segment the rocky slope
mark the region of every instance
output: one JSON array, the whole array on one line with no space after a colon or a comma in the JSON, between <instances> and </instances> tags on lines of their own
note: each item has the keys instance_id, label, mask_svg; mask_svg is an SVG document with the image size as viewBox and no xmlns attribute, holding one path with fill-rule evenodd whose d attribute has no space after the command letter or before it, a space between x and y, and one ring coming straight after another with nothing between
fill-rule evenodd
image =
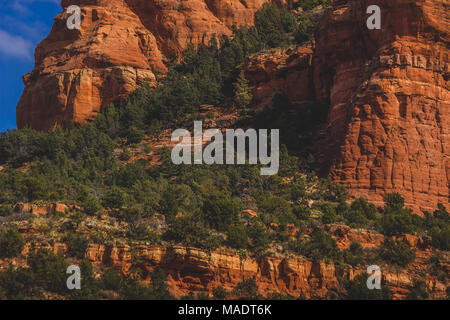
<instances>
[{"instance_id":1,"label":"rocky slope","mask_svg":"<svg viewBox=\"0 0 450 320\"><path fill-rule=\"evenodd\" d=\"M253 24L254 13L268 0L192 0L188 1L172 0L84 0L76 2L82 9L81 30L70 30L65 26L69 15L64 10L73 2L62 0L63 12L56 16L54 25L49 36L37 46L35 57L35 69L24 77L25 89L17 107L17 124L19 128L28 127L40 130L47 130L66 126L72 122L79 124L94 117L103 107L107 106L117 98L128 95L144 82L155 84L155 72L162 73L167 70L164 63L168 56L181 53L189 44L208 43L210 39L232 34L230 28L233 24L242 25Z\"/></svg>"},{"instance_id":2,"label":"rocky slope","mask_svg":"<svg viewBox=\"0 0 450 320\"><path fill-rule=\"evenodd\" d=\"M322 173L347 186L354 197L362 196L379 205L385 192L400 192L406 199L406 204L419 214L423 210L433 210L439 201L448 207L449 200L450 148L449 141L450 105L449 8L448 1L421 1L401 0L393 2L381 0L370 3L379 5L382 11L382 30L367 30L365 8L360 1L335 1L332 8L325 13L316 32L316 42L312 51L308 46L272 54L253 57L245 69L254 86L254 102L259 109L269 104L274 92L282 93L299 105L316 101L330 105L328 120L316 140L317 154Z\"/></svg>"},{"instance_id":3,"label":"rocky slope","mask_svg":"<svg viewBox=\"0 0 450 320\"><path fill-rule=\"evenodd\" d=\"M157 268L162 268L167 275L167 282L170 292L178 298L192 294L205 293L211 296L215 288L222 287L230 293L240 282L253 278L258 286L258 292L265 297L274 293L279 293L297 298L333 299L345 295L344 281L353 279L357 275L366 271L362 268L335 264L331 262L315 262L303 257L285 254L270 254L264 257L243 256L234 250L222 248L213 251L174 245L153 245L143 242L129 242L119 237L111 244L90 243L85 252L85 257L94 265L96 274L100 275L106 268L113 268L126 275L137 268L142 271L142 280L151 284L151 273ZM392 292L395 299L403 299L410 291L416 280L423 280L433 298L446 298L447 285L438 280L437 276L430 273L431 264L430 259L437 251L430 246L429 238L409 235L404 235L397 238L416 251L416 259L405 268L380 265L384 282ZM18 223L17 227L27 240L26 244L20 256L13 259L0 260L0 272L11 265L22 267L27 265L27 258L30 252L36 252L40 249L47 249L60 256L69 257L67 244L51 239L41 227L53 219L55 213L63 215L72 207L61 204L39 205L22 204L17 210L25 214L30 214L35 218L32 223L24 221ZM347 249L352 241L358 241L365 249L378 248L384 240L384 235L372 231L356 230L343 225L329 225L325 228L335 238L340 249ZM90 218L83 223L83 233L106 232L123 233L124 225L106 216ZM441 251L443 257L438 267L448 274L450 269L448 252Z\"/></svg>"}]
</instances>

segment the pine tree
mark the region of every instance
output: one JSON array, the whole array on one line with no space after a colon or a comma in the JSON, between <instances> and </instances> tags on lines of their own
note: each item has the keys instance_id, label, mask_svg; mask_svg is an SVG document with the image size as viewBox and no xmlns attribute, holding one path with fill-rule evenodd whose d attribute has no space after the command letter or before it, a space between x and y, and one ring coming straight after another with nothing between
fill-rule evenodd
<instances>
[{"instance_id":1,"label":"pine tree","mask_svg":"<svg viewBox=\"0 0 450 320\"><path fill-rule=\"evenodd\" d=\"M240 109L244 111L245 111L250 104L251 100L253 99L251 91L252 89L249 85L249 81L245 78L245 74L243 70L242 69L235 83L234 84L234 101L236 106Z\"/></svg>"}]
</instances>

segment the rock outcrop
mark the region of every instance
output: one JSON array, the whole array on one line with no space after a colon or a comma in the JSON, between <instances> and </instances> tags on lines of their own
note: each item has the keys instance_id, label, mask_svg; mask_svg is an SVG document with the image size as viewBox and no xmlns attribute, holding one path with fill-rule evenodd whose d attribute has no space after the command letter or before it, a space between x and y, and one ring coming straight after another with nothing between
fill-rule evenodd
<instances>
[{"instance_id":1,"label":"rock outcrop","mask_svg":"<svg viewBox=\"0 0 450 320\"><path fill-rule=\"evenodd\" d=\"M448 1L432 0L421 1L405 0L376 0L369 4L381 7L382 30L369 30L366 26L366 8L361 1L351 0L337 2L323 17L316 33L316 44L314 60L314 80L317 100L330 103L328 123L322 134L318 155L324 174L328 173L337 182L348 186L352 195L365 197L375 203L381 204L384 192L400 192L405 198L406 204L417 212L421 210L434 210L439 201L448 207L450 179L450 79L450 7Z\"/></svg>"},{"instance_id":2,"label":"rock outcrop","mask_svg":"<svg viewBox=\"0 0 450 320\"><path fill-rule=\"evenodd\" d=\"M406 205L419 214L423 210L434 211L440 202L449 208L450 168L450 139L449 135L450 119L450 53L449 49L450 9L448 2L435 0L420 1L406 0L391 1L379 0L371 2L381 8L382 30L369 30L366 25L367 16L364 2L352 0L334 2L333 6L325 12L316 31L316 40L312 50L307 45L296 49L251 57L246 72L254 87L254 104L257 110L269 104L275 92L285 94L294 103L301 105L315 101L330 106L328 118L316 140L316 154L322 175L332 177L334 181L347 186L352 197L364 197L374 203L381 206L385 192L399 192L405 197Z\"/></svg>"},{"instance_id":3,"label":"rock outcrop","mask_svg":"<svg viewBox=\"0 0 450 320\"><path fill-rule=\"evenodd\" d=\"M106 245L100 244L89 244L84 257L93 263L97 271L107 268L114 268L124 274L130 274L133 263L133 253L140 263L134 266L139 269L146 283L151 283L151 273L158 268L162 268L167 276L167 284L171 294L178 298L192 294L205 293L212 296L215 288L221 287L230 292L241 282L248 279L254 279L258 287L258 292L265 297L274 294L289 295L296 298L336 299L345 295L344 282L366 271L360 268L344 267L330 263L312 261L303 257L242 257L234 251L220 249L212 251L180 246L165 246L136 244L131 247L127 244ZM430 266L431 248L422 237L404 236L401 240L410 245L416 252L416 261L403 270L382 266L382 277L396 299L404 299L419 278L418 274L425 274L424 280L433 298L442 298L446 296L446 285L427 272ZM361 241L362 246L366 248L377 247L383 238L382 234L353 230L345 226L328 226L341 249L347 248L350 241ZM36 252L40 249L46 249L62 256L67 256L67 244L57 242L52 244L36 241L27 243L20 257L13 261L0 261L0 271L10 264L26 266L26 256L31 252ZM442 268L449 270L449 265L443 265Z\"/></svg>"},{"instance_id":4,"label":"rock outcrop","mask_svg":"<svg viewBox=\"0 0 450 320\"><path fill-rule=\"evenodd\" d=\"M245 72L246 76L250 81L253 87L253 92L252 109L259 110L271 105L272 99L275 93L283 94L288 97L291 102L298 105L304 105L315 101L314 86L312 79L313 75L312 60L314 51L312 45L300 46L294 49L277 50L269 53L258 54L251 57L245 67Z\"/></svg>"},{"instance_id":5,"label":"rock outcrop","mask_svg":"<svg viewBox=\"0 0 450 320\"><path fill-rule=\"evenodd\" d=\"M116 99L128 95L144 82L154 86L156 80L155 73L163 73L167 70L164 62L168 56L181 53L190 44L208 43L212 38L231 34L230 28L233 24L240 25L252 24L255 12L265 3L272 0L149 0L81 0L76 3L82 10L81 30L69 30L65 24L69 16L65 9L74 3L68 0L62 0L63 12L57 15L50 35L38 45L35 55L35 69L24 77L25 89L17 107L17 124L19 128L29 127L39 130L51 130L57 127L66 127L72 122L80 124L95 117L97 113Z\"/></svg>"}]
</instances>

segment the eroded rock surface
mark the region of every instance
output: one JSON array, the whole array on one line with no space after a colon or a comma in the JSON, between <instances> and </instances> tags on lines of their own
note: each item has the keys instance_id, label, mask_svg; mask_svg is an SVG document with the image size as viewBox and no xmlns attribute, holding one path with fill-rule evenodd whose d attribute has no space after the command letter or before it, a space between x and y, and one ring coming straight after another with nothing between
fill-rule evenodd
<instances>
[{"instance_id":1,"label":"eroded rock surface","mask_svg":"<svg viewBox=\"0 0 450 320\"><path fill-rule=\"evenodd\" d=\"M448 1L432 0L423 1L401 0L395 1L378 0L370 2L380 6L382 13L382 30L368 30L365 25L367 17L366 8L361 1L336 1L334 7L325 14L316 33L317 39L314 60L314 80L317 100L330 103L328 123L322 134L318 152L324 174L328 172L334 180L349 187L352 195L365 197L378 204L382 204L382 195L386 192L399 192L405 197L407 205L419 213L419 209L434 210L439 201L448 207L449 199L450 164L450 138L449 134L450 116L450 59L449 54L450 6Z\"/></svg>"},{"instance_id":2,"label":"eroded rock surface","mask_svg":"<svg viewBox=\"0 0 450 320\"><path fill-rule=\"evenodd\" d=\"M128 95L143 83L156 84L155 73L163 73L167 70L164 61L168 56L181 53L191 43L196 44L205 43L224 34L231 35L231 25L248 25L253 23L254 14L262 5L271 0L185 0L81 0L76 3L82 8L82 21L80 30L69 30L66 26L68 15L65 9L74 3L68 0L62 0L63 12L56 16L54 25L49 36L37 46L35 57L35 69L24 77L25 89L17 107L17 124L19 128L29 127L40 130L49 130L59 127L66 127L72 122L80 124L95 117L97 113L116 99Z\"/></svg>"},{"instance_id":3,"label":"eroded rock surface","mask_svg":"<svg viewBox=\"0 0 450 320\"><path fill-rule=\"evenodd\" d=\"M399 192L405 197L407 206L419 214L423 210L434 211L440 202L449 208L450 156L450 139L449 135L450 115L450 53L449 49L450 9L448 1L378 0L370 3L380 6L382 15L382 30L369 30L366 26L366 6L360 0L337 1L323 16L316 32L316 40L311 50L308 45L269 54L261 54L251 58L245 70L254 87L254 105L257 110L269 104L275 93L282 93L298 105L314 102L330 105L328 119L316 140L315 147L321 173L346 186L353 197L364 197L379 206L383 206L383 195L387 192Z\"/></svg>"}]
</instances>

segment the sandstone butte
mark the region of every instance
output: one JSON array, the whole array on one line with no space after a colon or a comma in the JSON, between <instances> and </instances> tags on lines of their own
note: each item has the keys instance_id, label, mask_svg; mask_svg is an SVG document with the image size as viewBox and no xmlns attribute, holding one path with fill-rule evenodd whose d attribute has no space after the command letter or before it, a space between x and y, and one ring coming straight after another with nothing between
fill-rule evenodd
<instances>
[{"instance_id":1,"label":"sandstone butte","mask_svg":"<svg viewBox=\"0 0 450 320\"><path fill-rule=\"evenodd\" d=\"M335 0L319 23L314 44L284 51L278 55L254 56L246 67L248 76L254 86L254 106L258 107L268 103L275 92L283 92L294 102L300 104L318 102L330 104L328 119L316 139L316 153L321 173L348 187L352 197L362 196L381 206L384 192L399 192L406 198L406 204L419 214L421 210L434 210L439 201L449 208L450 155L449 120L450 95L449 88L450 66L449 52L450 8L447 0L375 0L370 3L380 6L382 13L382 30L368 30L366 26L366 4L357 0ZM180 53L190 43L206 42L220 34L231 34L231 24L252 24L254 12L268 0L191 0L187 1L165 0L84 0L77 2L82 8L82 30L67 30L66 25L67 13L57 15L51 34L36 48L36 68L24 78L26 87L17 107L18 128L29 127L40 130L50 130L74 122L79 124L93 117L116 98L126 96L144 82L156 83L155 72L165 72L164 60L173 53ZM70 1L62 0L62 7L68 7Z\"/></svg>"}]
</instances>

